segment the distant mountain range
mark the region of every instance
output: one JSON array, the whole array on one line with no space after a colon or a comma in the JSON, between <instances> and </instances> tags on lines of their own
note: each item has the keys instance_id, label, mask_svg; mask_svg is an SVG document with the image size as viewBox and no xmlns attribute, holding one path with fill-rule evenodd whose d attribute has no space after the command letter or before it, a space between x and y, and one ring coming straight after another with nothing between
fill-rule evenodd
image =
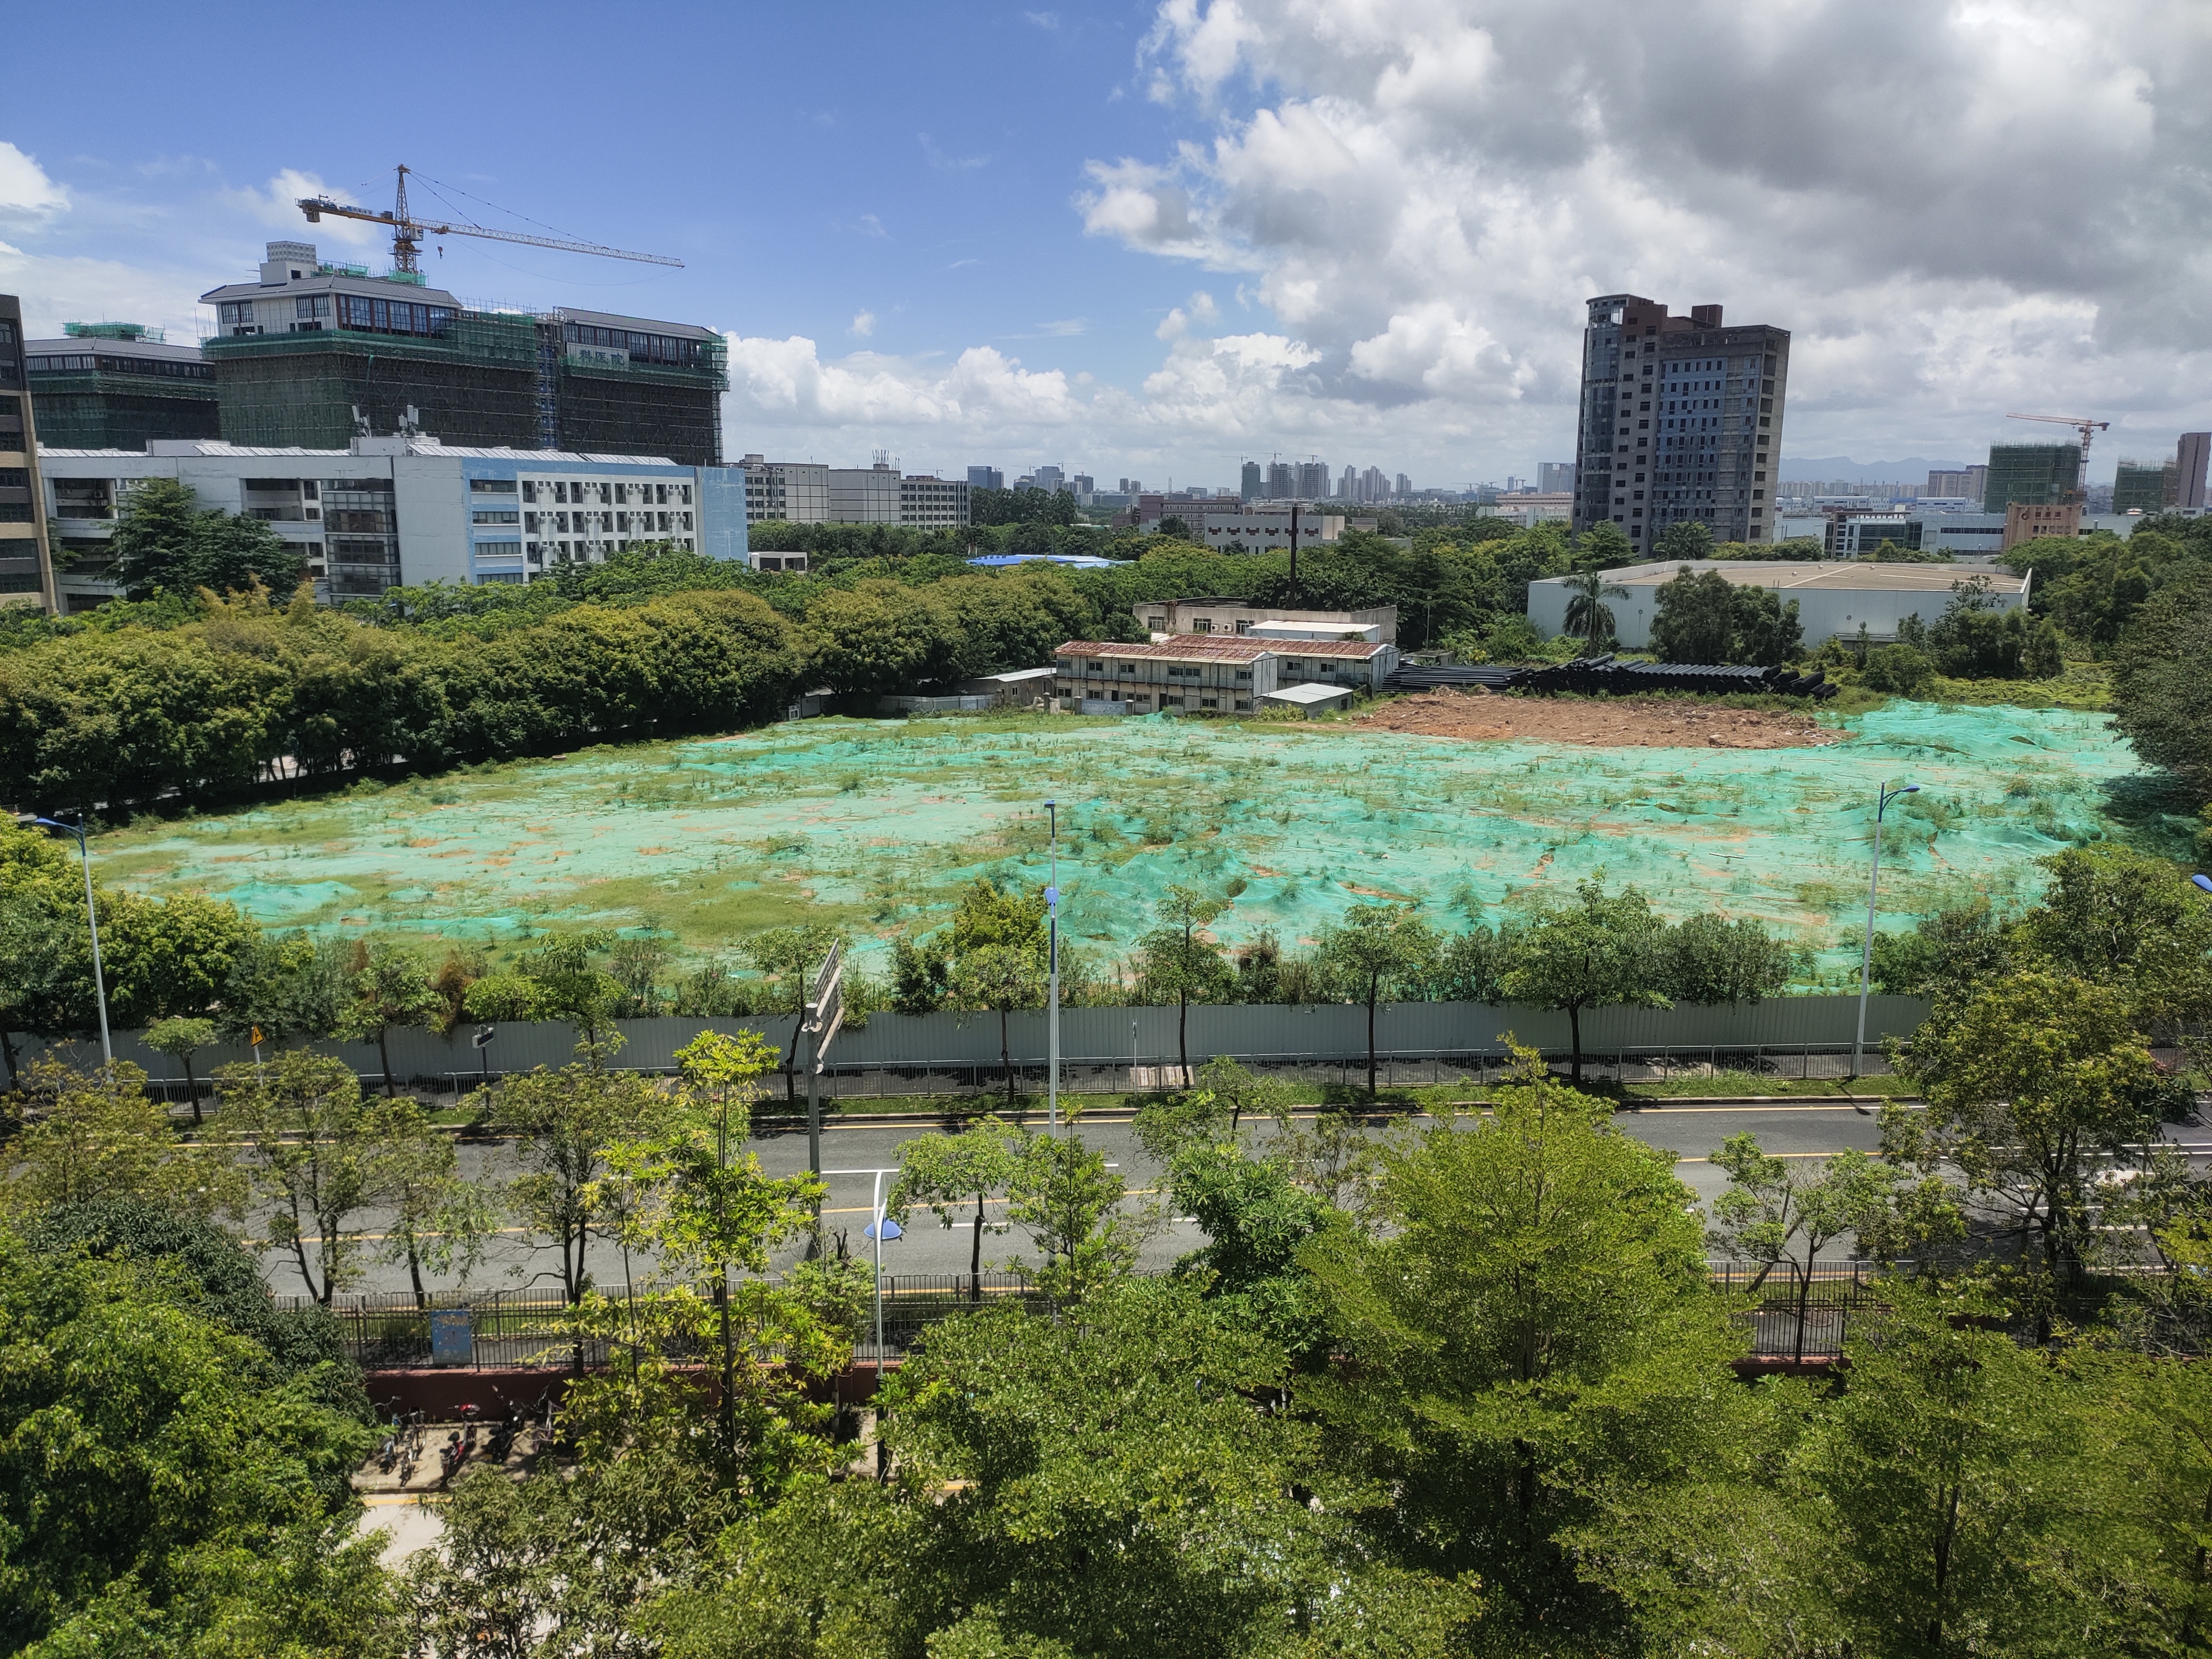
<instances>
[{"instance_id":1,"label":"distant mountain range","mask_svg":"<svg viewBox=\"0 0 2212 1659\"><path fill-rule=\"evenodd\" d=\"M1786 455L1779 468L1782 480L1818 480L1848 481L1861 483L1924 483L1927 473L1933 471L1962 471L1972 463L1911 457L1898 460L1862 464L1845 457L1805 458Z\"/></svg>"}]
</instances>

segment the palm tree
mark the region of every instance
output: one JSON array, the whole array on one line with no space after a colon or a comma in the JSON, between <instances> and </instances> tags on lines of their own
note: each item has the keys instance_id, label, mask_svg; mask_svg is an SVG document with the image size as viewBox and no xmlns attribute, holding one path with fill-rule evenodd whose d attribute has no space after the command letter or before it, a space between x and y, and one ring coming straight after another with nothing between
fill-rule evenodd
<instances>
[{"instance_id":1,"label":"palm tree","mask_svg":"<svg viewBox=\"0 0 2212 1659\"><path fill-rule=\"evenodd\" d=\"M1567 632L1583 635L1588 641L1583 655L1596 655L1600 649L1600 641L1613 631L1613 616L1604 599L1630 597L1625 586L1606 581L1602 573L1592 571L1565 578L1566 589L1571 596L1564 621Z\"/></svg>"}]
</instances>

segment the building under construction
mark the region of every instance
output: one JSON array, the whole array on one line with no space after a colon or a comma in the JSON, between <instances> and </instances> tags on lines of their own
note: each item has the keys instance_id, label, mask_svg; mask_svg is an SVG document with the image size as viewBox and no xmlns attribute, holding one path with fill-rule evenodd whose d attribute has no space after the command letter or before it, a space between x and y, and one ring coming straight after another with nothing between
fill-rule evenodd
<instances>
[{"instance_id":1,"label":"building under construction","mask_svg":"<svg viewBox=\"0 0 2212 1659\"><path fill-rule=\"evenodd\" d=\"M2056 506L2080 501L2084 448L2077 444L1991 445L1982 507L1984 514L2002 513L2015 504L2034 507Z\"/></svg>"},{"instance_id":2,"label":"building under construction","mask_svg":"<svg viewBox=\"0 0 2212 1659\"><path fill-rule=\"evenodd\" d=\"M198 345L168 343L161 331L126 321L64 324L64 338L28 341L25 348L29 386L41 441L54 447L143 449L151 440L206 440L220 436L219 410L214 374Z\"/></svg>"},{"instance_id":3,"label":"building under construction","mask_svg":"<svg viewBox=\"0 0 2212 1659\"><path fill-rule=\"evenodd\" d=\"M222 436L235 445L343 448L355 436L422 431L453 445L659 456L690 466L720 464L720 395L726 384L725 343L716 331L694 325L574 310L543 313L473 310L407 269L372 277L366 267L325 264L307 242L270 242L257 283L221 286L201 297L216 310L217 334L203 346L219 400Z\"/></svg>"}]
</instances>

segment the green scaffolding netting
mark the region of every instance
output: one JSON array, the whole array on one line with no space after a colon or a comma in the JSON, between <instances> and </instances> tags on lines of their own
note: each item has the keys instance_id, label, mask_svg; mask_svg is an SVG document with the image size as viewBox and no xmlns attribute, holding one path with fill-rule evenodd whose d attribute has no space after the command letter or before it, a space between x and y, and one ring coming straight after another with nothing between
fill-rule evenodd
<instances>
[{"instance_id":1,"label":"green scaffolding netting","mask_svg":"<svg viewBox=\"0 0 2212 1659\"><path fill-rule=\"evenodd\" d=\"M1704 911L1763 920L1820 955L1824 977L1853 958L1844 940L1863 919L1872 795L1880 779L1906 776L1923 787L1893 811L1884 847L1883 913L1892 925L1977 894L2024 903L2040 888L2034 858L2112 833L2107 788L2140 768L2098 714L1899 703L1842 722L1845 741L1808 750L1611 748L1417 738L1346 726L1024 716L908 722L817 719L724 738L610 748L108 834L97 845L109 876L146 891L203 890L233 900L269 927L404 931L494 942L551 927L663 927L693 951L714 951L756 928L817 917L838 923L871 955L945 918L961 886L978 874L1041 886L1046 878L1046 798L1058 800L1063 917L1069 934L1109 959L1127 952L1170 882L1248 885L1213 931L1231 944L1272 927L1285 945L1308 939L1362 898L1419 899L1440 916L1491 919L1515 896L1595 877L1639 885L1670 918Z\"/></svg>"}]
</instances>

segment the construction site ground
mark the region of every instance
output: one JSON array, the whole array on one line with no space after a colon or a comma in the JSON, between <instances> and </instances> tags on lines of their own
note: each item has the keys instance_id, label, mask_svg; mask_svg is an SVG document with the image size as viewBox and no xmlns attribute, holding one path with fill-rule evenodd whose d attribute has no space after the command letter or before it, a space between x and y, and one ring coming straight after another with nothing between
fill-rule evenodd
<instances>
[{"instance_id":1,"label":"construction site ground","mask_svg":"<svg viewBox=\"0 0 2212 1659\"><path fill-rule=\"evenodd\" d=\"M1594 698L1495 695L1480 687L1439 689L1390 700L1357 720L1361 727L1419 736L1474 741L1516 741L1625 748L1690 747L1764 749L1814 747L1842 742L1848 734L1833 724L1822 724L1812 712L1728 707L1714 701L1671 697Z\"/></svg>"},{"instance_id":2,"label":"construction site ground","mask_svg":"<svg viewBox=\"0 0 2212 1659\"><path fill-rule=\"evenodd\" d=\"M977 877L1036 892L1054 876L1045 801L1056 800L1061 938L1101 973L1129 958L1171 884L1189 884L1230 901L1211 932L1231 949L1268 932L1285 948L1304 948L1356 902L1417 902L1441 928L1498 923L1516 907L1593 878L1638 885L1668 920L1702 913L1765 921L1815 961L1798 989L1850 989L1860 952L1872 802L1881 781L1906 777L1922 787L1889 814L1881 869L1885 927L1982 896L2004 906L2033 901L2045 880L2039 857L2116 835L2164 834L2183 857L2193 817L2166 831L2115 816L2115 792L2142 791L2143 768L2103 714L1895 702L1865 711L1740 709L1697 700L1492 697L1404 698L1350 721L1103 718L1036 714L903 720L812 718L724 736L611 746L388 783L372 781L177 821L146 819L95 838L93 861L106 879L154 896L190 891L230 900L269 928L517 950L548 929L653 930L672 950L667 983L765 927L818 921L843 933L861 963L884 972L892 942L939 928Z\"/></svg>"}]
</instances>

